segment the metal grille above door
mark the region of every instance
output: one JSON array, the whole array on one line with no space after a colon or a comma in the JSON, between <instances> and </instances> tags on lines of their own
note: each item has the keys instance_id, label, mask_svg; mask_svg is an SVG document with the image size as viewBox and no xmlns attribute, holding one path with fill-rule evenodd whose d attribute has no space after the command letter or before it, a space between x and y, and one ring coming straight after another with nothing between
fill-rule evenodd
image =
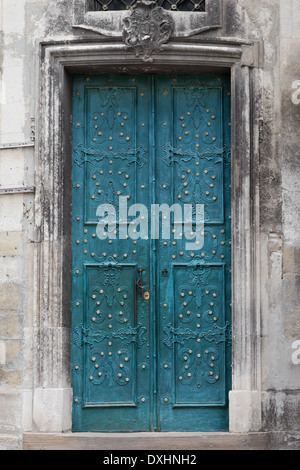
<instances>
[{"instance_id":1,"label":"metal grille above door","mask_svg":"<svg viewBox=\"0 0 300 470\"><path fill-rule=\"evenodd\" d=\"M162 7L167 10L178 11L186 11L205 12L205 0L158 0L156 3L157 5ZM137 0L88 0L89 11L97 11L120 10L129 9L135 4Z\"/></svg>"},{"instance_id":2,"label":"metal grille above door","mask_svg":"<svg viewBox=\"0 0 300 470\"><path fill-rule=\"evenodd\" d=\"M231 377L231 324L230 166L230 82L227 76L155 75L78 76L74 79L72 235L73 261L72 278L72 379L74 396L73 431L219 431L228 429L228 395ZM188 205L204 205L203 247L190 250L178 229L179 222L174 213L171 218L169 237L163 233L164 214L162 209L176 204L182 210ZM150 212L159 205L159 232L153 237L153 227L140 238L143 220L150 222ZM129 209L140 203L148 212L135 215ZM106 215L108 226L99 231L99 217ZM190 229L193 236L195 219L192 212ZM114 226L113 208L119 216ZM105 214L98 209L107 207Z\"/></svg>"}]
</instances>

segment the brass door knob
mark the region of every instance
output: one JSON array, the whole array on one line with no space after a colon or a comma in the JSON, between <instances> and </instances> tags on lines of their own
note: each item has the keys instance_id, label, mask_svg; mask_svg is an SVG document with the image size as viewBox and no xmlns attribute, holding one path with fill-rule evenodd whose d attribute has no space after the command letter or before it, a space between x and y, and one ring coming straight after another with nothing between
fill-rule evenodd
<instances>
[{"instance_id":1,"label":"brass door knob","mask_svg":"<svg viewBox=\"0 0 300 470\"><path fill-rule=\"evenodd\" d=\"M145 293L144 291L143 298L145 300L149 300L150 296L150 294L147 290Z\"/></svg>"}]
</instances>

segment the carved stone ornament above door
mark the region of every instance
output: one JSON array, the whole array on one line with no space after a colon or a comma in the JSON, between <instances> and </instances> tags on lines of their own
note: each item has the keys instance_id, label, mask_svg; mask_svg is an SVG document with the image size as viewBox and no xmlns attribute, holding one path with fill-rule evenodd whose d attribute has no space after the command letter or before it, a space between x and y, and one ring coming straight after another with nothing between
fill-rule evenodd
<instances>
[{"instance_id":1,"label":"carved stone ornament above door","mask_svg":"<svg viewBox=\"0 0 300 470\"><path fill-rule=\"evenodd\" d=\"M157 6L155 1L149 0L138 0L131 9L129 15L123 19L124 26L123 33L123 39L125 44L130 48L134 49L136 57L142 55L142 60L146 62L149 61L153 61L151 55L153 51L159 51L163 50L163 46L169 39L173 30L173 21L171 16L161 7Z\"/></svg>"},{"instance_id":2,"label":"carved stone ornament above door","mask_svg":"<svg viewBox=\"0 0 300 470\"><path fill-rule=\"evenodd\" d=\"M116 40L123 40L127 46L131 48L135 51L136 55L141 57L145 61L152 61L151 53L161 51L164 45L171 37L172 39L189 37L212 29L220 28L222 25L222 0L205 0L205 11L192 9L192 11L176 11L172 8L168 10L157 5L157 1L147 0L138 0L129 7L125 9L113 10L107 10L102 6L101 12L91 7L92 3L91 0L73 0L73 27L97 33L104 37Z\"/></svg>"}]
</instances>

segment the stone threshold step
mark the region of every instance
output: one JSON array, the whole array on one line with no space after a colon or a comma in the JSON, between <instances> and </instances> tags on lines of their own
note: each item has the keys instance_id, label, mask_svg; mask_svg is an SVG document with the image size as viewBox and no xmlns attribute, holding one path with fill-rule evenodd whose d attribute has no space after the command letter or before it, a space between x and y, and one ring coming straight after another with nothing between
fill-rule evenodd
<instances>
[{"instance_id":1,"label":"stone threshold step","mask_svg":"<svg viewBox=\"0 0 300 470\"><path fill-rule=\"evenodd\" d=\"M148 432L132 433L29 433L24 433L23 440L23 450L124 450L128 451L133 450L237 450L268 450L269 446L269 434L264 432L242 433L218 432L168 432L152 433Z\"/></svg>"}]
</instances>

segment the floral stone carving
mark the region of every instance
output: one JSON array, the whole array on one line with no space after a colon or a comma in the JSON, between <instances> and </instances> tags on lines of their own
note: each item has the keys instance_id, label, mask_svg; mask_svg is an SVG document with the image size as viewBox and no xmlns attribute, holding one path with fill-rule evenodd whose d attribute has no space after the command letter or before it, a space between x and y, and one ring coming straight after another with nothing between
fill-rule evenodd
<instances>
[{"instance_id":1,"label":"floral stone carving","mask_svg":"<svg viewBox=\"0 0 300 470\"><path fill-rule=\"evenodd\" d=\"M152 62L153 60L151 56L152 52L163 51L163 46L169 39L173 30L173 21L169 14L161 7L156 6L156 2L151 0L139 0L132 8L129 16L124 18L123 39L127 46L134 49L137 57L142 55L142 60L146 62Z\"/></svg>"}]
</instances>

